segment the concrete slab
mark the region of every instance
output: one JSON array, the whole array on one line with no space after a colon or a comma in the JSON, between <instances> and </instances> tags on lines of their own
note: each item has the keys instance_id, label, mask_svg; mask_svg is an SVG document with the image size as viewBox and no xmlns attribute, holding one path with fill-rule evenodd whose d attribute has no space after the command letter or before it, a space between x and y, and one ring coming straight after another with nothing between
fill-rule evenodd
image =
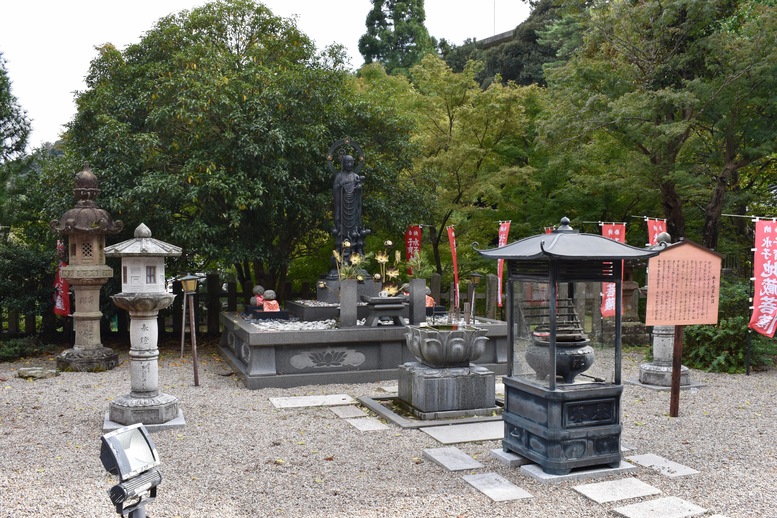
<instances>
[{"instance_id":1,"label":"concrete slab","mask_svg":"<svg viewBox=\"0 0 777 518\"><path fill-rule=\"evenodd\" d=\"M502 462L509 467L514 468L533 463L532 461L524 457L511 452L506 452L501 448L491 449L491 456Z\"/></svg>"},{"instance_id":2,"label":"concrete slab","mask_svg":"<svg viewBox=\"0 0 777 518\"><path fill-rule=\"evenodd\" d=\"M660 490L633 477L626 478L596 483L588 484L572 487L575 491L600 504L604 503L617 501L660 494Z\"/></svg>"},{"instance_id":3,"label":"concrete slab","mask_svg":"<svg viewBox=\"0 0 777 518\"><path fill-rule=\"evenodd\" d=\"M698 516L707 513L706 509L676 497L666 497L612 509L616 514L628 518L680 518Z\"/></svg>"},{"instance_id":4,"label":"concrete slab","mask_svg":"<svg viewBox=\"0 0 777 518\"><path fill-rule=\"evenodd\" d=\"M504 425L502 420L495 421L455 425L426 427L419 429L443 444L452 444L466 442L473 442L491 440L501 440L504 436Z\"/></svg>"},{"instance_id":5,"label":"concrete slab","mask_svg":"<svg viewBox=\"0 0 777 518\"><path fill-rule=\"evenodd\" d=\"M183 411L179 408L177 417L161 424L144 424L144 427L151 433L159 431L171 430L184 428L186 424L183 414ZM109 412L106 412L102 429L103 433L110 432L126 426L122 424L109 420Z\"/></svg>"},{"instance_id":6,"label":"concrete slab","mask_svg":"<svg viewBox=\"0 0 777 518\"><path fill-rule=\"evenodd\" d=\"M637 467L627 462L622 461L619 467L615 468L605 467L579 468L572 470L568 475L553 475L545 473L539 465L535 464L524 465L520 467L521 472L543 483L556 483L574 480L582 480L596 478L600 478L617 474L622 474L636 471Z\"/></svg>"},{"instance_id":7,"label":"concrete slab","mask_svg":"<svg viewBox=\"0 0 777 518\"><path fill-rule=\"evenodd\" d=\"M532 498L531 494L517 486L498 474L494 473L485 473L483 474L466 475L462 478L475 488L483 493L494 501L507 501L528 498Z\"/></svg>"},{"instance_id":8,"label":"concrete slab","mask_svg":"<svg viewBox=\"0 0 777 518\"><path fill-rule=\"evenodd\" d=\"M361 431L369 431L386 430L390 428L386 424L381 422L375 418L366 417L362 418L345 419L345 421L356 428Z\"/></svg>"},{"instance_id":9,"label":"concrete slab","mask_svg":"<svg viewBox=\"0 0 777 518\"><path fill-rule=\"evenodd\" d=\"M316 407L319 406L339 406L356 404L356 400L346 394L334 394L332 395L318 395L308 396L286 397L279 397L269 398L270 402L277 408L281 409L288 408Z\"/></svg>"},{"instance_id":10,"label":"concrete slab","mask_svg":"<svg viewBox=\"0 0 777 518\"><path fill-rule=\"evenodd\" d=\"M427 449L423 450L423 457L428 459L437 464L450 471L459 471L483 468L482 464L456 447L446 447L444 448Z\"/></svg>"},{"instance_id":11,"label":"concrete slab","mask_svg":"<svg viewBox=\"0 0 777 518\"><path fill-rule=\"evenodd\" d=\"M368 414L362 410L358 407L353 405L346 406L335 406L330 408L331 411L339 417L344 419L351 418L367 417Z\"/></svg>"},{"instance_id":12,"label":"concrete slab","mask_svg":"<svg viewBox=\"0 0 777 518\"><path fill-rule=\"evenodd\" d=\"M693 469L666 459L657 455L651 454L628 456L627 459L629 461L647 467L654 469L666 476L671 477L687 476L700 473Z\"/></svg>"}]
</instances>

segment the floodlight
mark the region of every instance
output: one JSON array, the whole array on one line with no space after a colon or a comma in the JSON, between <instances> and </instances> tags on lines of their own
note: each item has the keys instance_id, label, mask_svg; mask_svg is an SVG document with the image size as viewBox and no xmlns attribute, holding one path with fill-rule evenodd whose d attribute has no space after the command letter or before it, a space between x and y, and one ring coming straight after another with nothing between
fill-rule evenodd
<instances>
[{"instance_id":1,"label":"floodlight","mask_svg":"<svg viewBox=\"0 0 777 518\"><path fill-rule=\"evenodd\" d=\"M115 430L102 436L100 459L106 471L118 476L120 483L110 489L109 495L118 512L124 516L140 518L145 516L144 506L156 498L156 488L162 480L161 474L157 467L160 463L156 448L144 424L138 423ZM136 497L140 500L125 508L125 502Z\"/></svg>"}]
</instances>

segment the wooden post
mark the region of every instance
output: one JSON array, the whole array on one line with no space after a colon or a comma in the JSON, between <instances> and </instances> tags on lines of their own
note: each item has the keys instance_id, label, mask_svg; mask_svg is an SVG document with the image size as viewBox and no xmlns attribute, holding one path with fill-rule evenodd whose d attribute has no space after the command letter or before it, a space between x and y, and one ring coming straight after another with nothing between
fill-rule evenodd
<instances>
[{"instance_id":1,"label":"wooden post","mask_svg":"<svg viewBox=\"0 0 777 518\"><path fill-rule=\"evenodd\" d=\"M228 295L227 310L231 312L237 312L237 283L234 281L229 281L227 284L227 291Z\"/></svg>"},{"instance_id":2,"label":"wooden post","mask_svg":"<svg viewBox=\"0 0 777 518\"><path fill-rule=\"evenodd\" d=\"M196 338L196 327L194 309L194 294L191 294L188 298L189 302L190 320L190 336L192 344L194 379L194 385L199 387L198 366L198 360Z\"/></svg>"},{"instance_id":3,"label":"wooden post","mask_svg":"<svg viewBox=\"0 0 777 518\"><path fill-rule=\"evenodd\" d=\"M207 303L207 331L208 335L214 336L219 334L219 315L221 311L221 285L220 276L216 273L208 273L206 277Z\"/></svg>"},{"instance_id":4,"label":"wooden post","mask_svg":"<svg viewBox=\"0 0 777 518\"><path fill-rule=\"evenodd\" d=\"M683 325L676 325L674 332L674 343L672 363L671 389L670 404L670 417L678 417L679 411L679 403L682 360L683 336Z\"/></svg>"}]
</instances>

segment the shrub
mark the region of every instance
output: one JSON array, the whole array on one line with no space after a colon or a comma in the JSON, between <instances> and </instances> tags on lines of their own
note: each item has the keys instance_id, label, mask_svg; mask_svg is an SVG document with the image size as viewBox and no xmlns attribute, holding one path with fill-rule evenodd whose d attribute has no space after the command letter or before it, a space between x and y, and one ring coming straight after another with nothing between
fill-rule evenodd
<instances>
[{"instance_id":1,"label":"shrub","mask_svg":"<svg viewBox=\"0 0 777 518\"><path fill-rule=\"evenodd\" d=\"M738 373L744 371L746 366L748 333L751 339L751 367L763 367L772 365L774 357L777 353L777 346L774 341L755 333L748 331L750 286L749 280L723 278L721 284L719 308L719 319L717 325L707 325L687 326L684 331L683 362L689 367L716 372Z\"/></svg>"},{"instance_id":2,"label":"shrub","mask_svg":"<svg viewBox=\"0 0 777 518\"><path fill-rule=\"evenodd\" d=\"M0 361L11 361L22 357L39 355L50 352L54 349L52 345L42 343L38 338L30 336L31 337L16 338L0 342Z\"/></svg>"}]
</instances>

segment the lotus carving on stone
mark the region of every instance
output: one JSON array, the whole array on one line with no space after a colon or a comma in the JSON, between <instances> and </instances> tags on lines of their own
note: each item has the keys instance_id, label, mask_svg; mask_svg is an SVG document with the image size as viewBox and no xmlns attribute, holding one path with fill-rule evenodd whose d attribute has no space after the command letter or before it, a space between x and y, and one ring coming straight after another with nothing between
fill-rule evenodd
<instances>
[{"instance_id":1,"label":"lotus carving on stone","mask_svg":"<svg viewBox=\"0 0 777 518\"><path fill-rule=\"evenodd\" d=\"M408 348L418 361L430 367L440 369L447 368L468 367L471 362L479 358L485 350L487 340L486 330L472 326L463 326L452 325L448 326L407 326L405 337Z\"/></svg>"}]
</instances>

